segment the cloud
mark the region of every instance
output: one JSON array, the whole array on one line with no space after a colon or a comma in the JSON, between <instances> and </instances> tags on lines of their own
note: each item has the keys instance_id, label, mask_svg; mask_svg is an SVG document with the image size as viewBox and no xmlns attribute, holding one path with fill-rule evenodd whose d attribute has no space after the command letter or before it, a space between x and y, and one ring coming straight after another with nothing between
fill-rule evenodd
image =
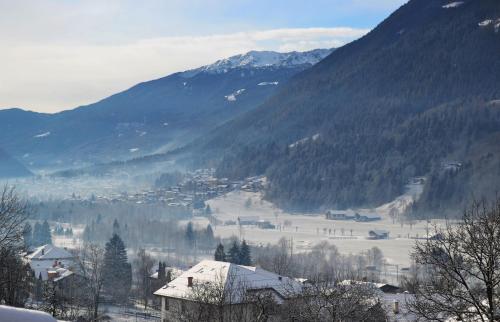
<instances>
[{"instance_id":1,"label":"cloud","mask_svg":"<svg viewBox=\"0 0 500 322\"><path fill-rule=\"evenodd\" d=\"M43 43L14 43L2 46L0 53L0 107L20 107L40 111L53 112L94 102L133 85L139 82L165 76L171 73L198 67L222 58L252 50L302 51L317 48L338 47L367 33L368 29L344 28L289 28L197 36L184 36L153 38L117 44Z\"/></svg>"}]
</instances>

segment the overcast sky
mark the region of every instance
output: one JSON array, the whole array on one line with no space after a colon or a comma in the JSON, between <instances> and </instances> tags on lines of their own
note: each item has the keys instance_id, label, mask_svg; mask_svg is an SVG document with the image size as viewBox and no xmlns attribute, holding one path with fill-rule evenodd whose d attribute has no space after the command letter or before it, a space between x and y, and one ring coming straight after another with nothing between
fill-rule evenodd
<instances>
[{"instance_id":1,"label":"overcast sky","mask_svg":"<svg viewBox=\"0 0 500 322\"><path fill-rule=\"evenodd\" d=\"M407 0L140 0L0 0L0 109L14 107L43 112L54 112L91 103L141 82L210 63L222 58L252 50L302 51L317 48L338 47L365 34Z\"/></svg>"}]
</instances>

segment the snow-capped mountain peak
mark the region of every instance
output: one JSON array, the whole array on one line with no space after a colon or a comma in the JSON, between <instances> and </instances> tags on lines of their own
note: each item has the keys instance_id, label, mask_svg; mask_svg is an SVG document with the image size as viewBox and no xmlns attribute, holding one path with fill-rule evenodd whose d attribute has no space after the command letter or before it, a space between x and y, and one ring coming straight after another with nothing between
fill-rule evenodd
<instances>
[{"instance_id":1,"label":"snow-capped mountain peak","mask_svg":"<svg viewBox=\"0 0 500 322\"><path fill-rule=\"evenodd\" d=\"M210 65L205 66L198 69L197 72L222 73L235 68L254 68L277 67L291 67L303 65L314 65L327 56L334 50L332 49L315 49L315 50L304 52L294 52L282 53L270 51L251 51L245 54L238 55L220 60Z\"/></svg>"}]
</instances>

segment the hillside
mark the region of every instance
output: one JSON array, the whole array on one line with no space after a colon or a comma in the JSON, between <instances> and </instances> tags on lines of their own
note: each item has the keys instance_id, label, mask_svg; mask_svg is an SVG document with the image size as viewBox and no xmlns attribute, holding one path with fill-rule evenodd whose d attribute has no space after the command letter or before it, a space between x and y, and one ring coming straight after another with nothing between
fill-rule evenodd
<instances>
[{"instance_id":1,"label":"hillside","mask_svg":"<svg viewBox=\"0 0 500 322\"><path fill-rule=\"evenodd\" d=\"M308 52L277 53L271 52L253 52L228 58L194 70L173 74L163 78L139 84L127 90L90 105L52 115L27 112L17 109L0 111L0 128L9 128L0 139L0 145L13 155L19 158L23 157L35 167L67 167L132 158L146 154L167 151L179 145L183 145L229 120L260 105L286 83L294 75L310 67L329 54L332 50L316 50Z\"/></svg>"},{"instance_id":2,"label":"hillside","mask_svg":"<svg viewBox=\"0 0 500 322\"><path fill-rule=\"evenodd\" d=\"M209 160L217 162L219 175L235 178L265 173L270 181L266 197L291 210L310 210L326 207L374 206L389 201L402 192L407 181L414 176L434 176L442 171L441 164L458 159L468 166L460 170L474 169L474 174L456 182L448 193L456 196L446 198L439 208L430 207L423 197L421 208L431 212L448 204L450 209L461 208L453 200L472 195L472 191L488 192L483 177L489 176L488 183L500 188L500 156L496 153L500 128L500 109L496 100L500 99L500 2L493 0L472 0L456 2L437 0L412 0L395 12L366 36L337 50L320 63L296 77L260 107L230 122L188 149L201 165ZM480 164L484 157L490 159L488 167ZM428 180L429 186L436 180Z\"/></svg>"},{"instance_id":3,"label":"hillside","mask_svg":"<svg viewBox=\"0 0 500 322\"><path fill-rule=\"evenodd\" d=\"M31 176L32 174L27 168L18 161L14 159L4 151L0 148L0 179L7 179L11 178Z\"/></svg>"}]
</instances>

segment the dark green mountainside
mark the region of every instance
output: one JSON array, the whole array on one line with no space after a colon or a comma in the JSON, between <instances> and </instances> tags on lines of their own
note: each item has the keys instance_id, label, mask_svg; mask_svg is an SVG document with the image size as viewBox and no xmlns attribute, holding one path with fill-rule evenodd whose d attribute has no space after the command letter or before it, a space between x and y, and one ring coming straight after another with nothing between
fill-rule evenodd
<instances>
[{"instance_id":1,"label":"dark green mountainside","mask_svg":"<svg viewBox=\"0 0 500 322\"><path fill-rule=\"evenodd\" d=\"M500 187L500 100L500 61L500 0L467 0L460 2L437 0L412 0L398 10L366 36L337 50L319 64L297 76L259 108L228 123L187 149L199 162L216 161L219 175L236 178L260 174L266 174L271 181L266 196L280 205L293 210L312 210L324 207L374 206L391 200L403 192L408 179L417 176L428 176L424 196L414 210L422 212L461 208L462 202L474 192L485 195ZM452 174L443 166L452 161L458 161L462 166ZM439 185L448 188L433 200Z\"/></svg>"}]
</instances>

